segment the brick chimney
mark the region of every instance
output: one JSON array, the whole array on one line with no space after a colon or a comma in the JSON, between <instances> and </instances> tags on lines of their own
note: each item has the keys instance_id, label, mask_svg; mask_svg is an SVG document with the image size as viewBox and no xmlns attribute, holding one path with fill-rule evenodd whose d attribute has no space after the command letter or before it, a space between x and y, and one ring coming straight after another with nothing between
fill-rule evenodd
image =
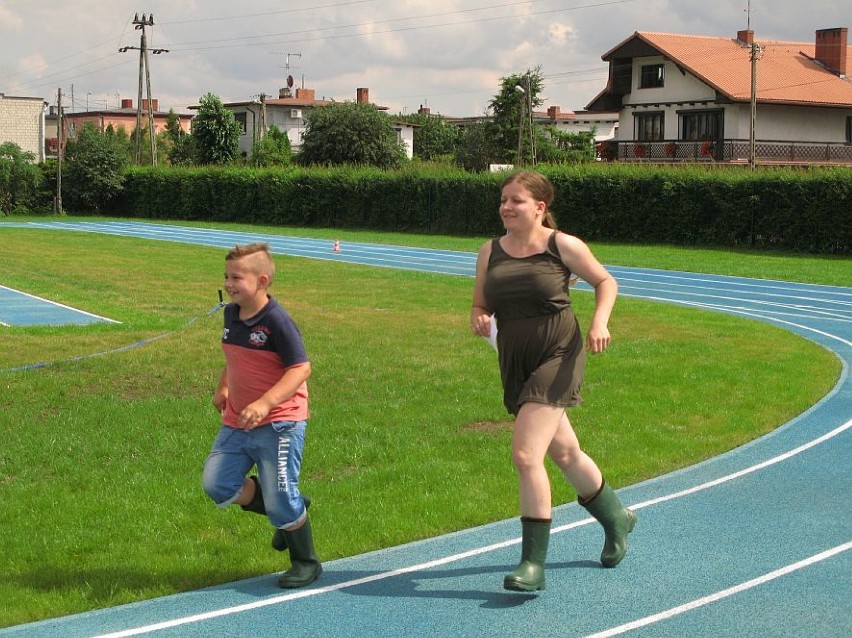
<instances>
[{"instance_id":1,"label":"brick chimney","mask_svg":"<svg viewBox=\"0 0 852 638\"><path fill-rule=\"evenodd\" d=\"M748 45L753 44L754 40L754 31L749 29L750 30L739 30L737 33L737 40L742 43Z\"/></svg>"},{"instance_id":2,"label":"brick chimney","mask_svg":"<svg viewBox=\"0 0 852 638\"><path fill-rule=\"evenodd\" d=\"M560 116L561 111L561 107L558 105L548 106L547 112L548 118L553 121L557 120Z\"/></svg>"},{"instance_id":3,"label":"brick chimney","mask_svg":"<svg viewBox=\"0 0 852 638\"><path fill-rule=\"evenodd\" d=\"M132 109L133 107L133 99L129 98L122 98L121 101L121 108L124 109Z\"/></svg>"},{"instance_id":4,"label":"brick chimney","mask_svg":"<svg viewBox=\"0 0 852 638\"><path fill-rule=\"evenodd\" d=\"M842 76L847 76L848 28L821 29L816 31L815 38L815 59L829 70Z\"/></svg>"},{"instance_id":5,"label":"brick chimney","mask_svg":"<svg viewBox=\"0 0 852 638\"><path fill-rule=\"evenodd\" d=\"M315 89L297 88L296 89L295 97L299 99L303 99L311 102L315 101Z\"/></svg>"},{"instance_id":6,"label":"brick chimney","mask_svg":"<svg viewBox=\"0 0 852 638\"><path fill-rule=\"evenodd\" d=\"M369 103L369 88L356 88L356 99L357 103L361 104L365 104Z\"/></svg>"},{"instance_id":7,"label":"brick chimney","mask_svg":"<svg viewBox=\"0 0 852 638\"><path fill-rule=\"evenodd\" d=\"M159 111L158 106L158 99L154 98L155 99L151 99L151 109L154 113ZM148 108L148 99L142 99L142 110L147 112Z\"/></svg>"},{"instance_id":8,"label":"brick chimney","mask_svg":"<svg viewBox=\"0 0 852 638\"><path fill-rule=\"evenodd\" d=\"M423 115L430 115L431 111L430 107L426 107L422 105L421 105L418 110L418 114Z\"/></svg>"}]
</instances>

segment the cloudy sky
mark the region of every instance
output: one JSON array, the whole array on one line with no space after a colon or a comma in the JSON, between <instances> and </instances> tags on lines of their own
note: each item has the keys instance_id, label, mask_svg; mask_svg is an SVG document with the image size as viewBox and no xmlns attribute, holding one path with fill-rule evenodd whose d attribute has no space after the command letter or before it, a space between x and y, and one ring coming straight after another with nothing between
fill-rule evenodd
<instances>
[{"instance_id":1,"label":"cloudy sky","mask_svg":"<svg viewBox=\"0 0 852 638\"><path fill-rule=\"evenodd\" d=\"M148 47L169 50L150 57L152 93L162 110L184 112L208 92L227 102L249 100L263 93L275 98L290 74L298 86L314 89L317 98L353 100L358 86L369 88L371 100L395 113L412 113L422 105L447 116L481 115L499 89L500 79L539 66L544 77L543 106L558 105L564 110L582 110L605 85L607 68L600 56L637 30L732 37L748 23L747 0L287 0L246 0L239 2L216 0L152 0L130 3L123 0L79 0L49 3L30 0L0 0L0 94L42 98L54 105L60 87L66 110L116 108L122 99L138 97L139 50L118 51L122 47L139 47L141 32L133 27L134 14L153 15L154 26L146 29ZM851 0L751 0L751 26L758 39L812 42L816 28L852 27Z\"/></svg>"}]
</instances>

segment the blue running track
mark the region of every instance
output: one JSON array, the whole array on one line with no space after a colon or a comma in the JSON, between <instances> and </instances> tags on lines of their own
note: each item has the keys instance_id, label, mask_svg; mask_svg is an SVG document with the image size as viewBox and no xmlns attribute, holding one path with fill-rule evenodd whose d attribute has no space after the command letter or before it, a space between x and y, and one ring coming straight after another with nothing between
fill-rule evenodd
<instances>
[{"instance_id":1,"label":"blue running track","mask_svg":"<svg viewBox=\"0 0 852 638\"><path fill-rule=\"evenodd\" d=\"M536 595L505 592L502 588L502 575L514 568L519 552L519 523L514 519L381 551L325 563L323 577L307 590L280 591L271 575L129 605L0 630L0 638L26 636L74 638L79 637L324 636L442 636L629 636L844 637L852 636L852 384L848 373L852 354L852 288L824 286L609 266L620 285L621 294L745 317L782 327L832 350L843 363L842 375L834 389L812 408L769 435L701 464L620 490L621 499L640 514L626 559L617 569L604 569L596 562L603 542L601 529L574 503L555 508L545 592ZM474 272L475 254L350 243L334 254L330 241L139 223L47 222L24 224L27 228L102 233L224 248L250 241L268 241L274 253L470 277Z\"/></svg>"}]
</instances>

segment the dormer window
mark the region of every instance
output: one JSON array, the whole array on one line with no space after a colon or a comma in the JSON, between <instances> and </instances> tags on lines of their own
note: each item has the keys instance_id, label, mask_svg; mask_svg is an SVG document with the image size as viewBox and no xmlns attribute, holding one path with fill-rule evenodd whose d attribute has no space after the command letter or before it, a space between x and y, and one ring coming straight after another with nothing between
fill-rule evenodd
<instances>
[{"instance_id":1,"label":"dormer window","mask_svg":"<svg viewBox=\"0 0 852 638\"><path fill-rule=\"evenodd\" d=\"M640 88L658 88L664 86L664 64L652 64L650 65L643 65L641 68Z\"/></svg>"}]
</instances>

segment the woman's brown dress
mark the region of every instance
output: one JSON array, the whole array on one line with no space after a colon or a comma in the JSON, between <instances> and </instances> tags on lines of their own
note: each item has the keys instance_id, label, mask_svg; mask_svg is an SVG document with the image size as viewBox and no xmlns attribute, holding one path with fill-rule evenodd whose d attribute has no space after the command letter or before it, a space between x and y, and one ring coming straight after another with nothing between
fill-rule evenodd
<instances>
[{"instance_id":1,"label":"woman's brown dress","mask_svg":"<svg viewBox=\"0 0 852 638\"><path fill-rule=\"evenodd\" d=\"M516 415L526 401L561 407L577 406L581 401L580 392L585 364L585 354L582 335L571 306L569 291L570 271L559 257L555 231L550 237L545 252L521 258L512 257L503 250L498 239L493 240L484 286L485 299L489 309L496 317L498 329L497 340L500 370L504 391L504 404L509 412Z\"/></svg>"}]
</instances>

